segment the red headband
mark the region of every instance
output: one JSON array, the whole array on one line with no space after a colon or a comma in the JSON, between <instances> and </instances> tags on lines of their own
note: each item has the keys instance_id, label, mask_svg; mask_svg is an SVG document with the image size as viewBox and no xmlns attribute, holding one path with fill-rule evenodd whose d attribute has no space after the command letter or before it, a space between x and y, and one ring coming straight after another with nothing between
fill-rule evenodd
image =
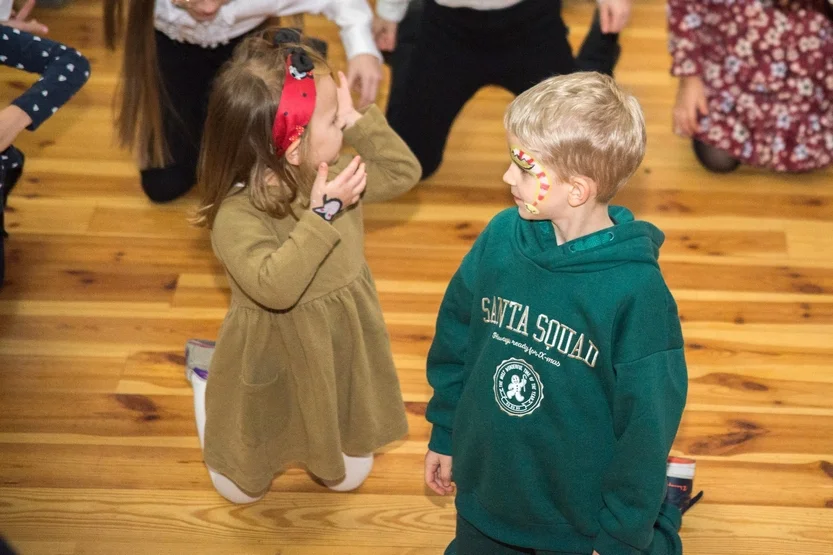
<instances>
[{"instance_id":1,"label":"red headband","mask_svg":"<svg viewBox=\"0 0 833 555\"><path fill-rule=\"evenodd\" d=\"M313 74L313 65L306 53L299 49L288 56L286 63L286 73L284 85L272 130L273 142L278 156L284 155L291 145L302 136L311 119L316 104L316 92Z\"/></svg>"}]
</instances>

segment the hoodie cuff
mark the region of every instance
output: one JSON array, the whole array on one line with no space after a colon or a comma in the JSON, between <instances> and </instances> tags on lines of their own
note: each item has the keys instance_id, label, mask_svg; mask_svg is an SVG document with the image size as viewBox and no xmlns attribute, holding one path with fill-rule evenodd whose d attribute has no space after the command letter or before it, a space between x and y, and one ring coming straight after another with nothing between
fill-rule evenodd
<instances>
[{"instance_id":1,"label":"hoodie cuff","mask_svg":"<svg viewBox=\"0 0 833 555\"><path fill-rule=\"evenodd\" d=\"M342 29L340 34L348 61L362 54L370 54L382 61L382 55L376 46L372 36L371 26L369 22L365 24L361 23Z\"/></svg>"},{"instance_id":2,"label":"hoodie cuff","mask_svg":"<svg viewBox=\"0 0 833 555\"><path fill-rule=\"evenodd\" d=\"M450 456L452 455L452 435L451 431L436 425L434 425L432 429L431 436L429 441L428 448L438 454Z\"/></svg>"},{"instance_id":3,"label":"hoodie cuff","mask_svg":"<svg viewBox=\"0 0 833 555\"><path fill-rule=\"evenodd\" d=\"M603 528L599 533L594 543L594 550L601 555L644 555L643 551L621 541L608 534Z\"/></svg>"}]
</instances>

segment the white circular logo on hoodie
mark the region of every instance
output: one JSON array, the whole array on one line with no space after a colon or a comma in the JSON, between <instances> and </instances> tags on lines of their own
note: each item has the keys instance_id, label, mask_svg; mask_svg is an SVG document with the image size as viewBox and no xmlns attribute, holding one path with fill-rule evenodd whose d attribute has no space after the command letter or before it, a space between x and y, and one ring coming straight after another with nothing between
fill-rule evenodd
<instances>
[{"instance_id":1,"label":"white circular logo on hoodie","mask_svg":"<svg viewBox=\"0 0 833 555\"><path fill-rule=\"evenodd\" d=\"M540 406L543 398L543 386L540 377L531 365L526 361L515 358L511 358L498 365L494 378L494 389L496 401L502 410L512 416L522 417L532 413Z\"/></svg>"}]
</instances>

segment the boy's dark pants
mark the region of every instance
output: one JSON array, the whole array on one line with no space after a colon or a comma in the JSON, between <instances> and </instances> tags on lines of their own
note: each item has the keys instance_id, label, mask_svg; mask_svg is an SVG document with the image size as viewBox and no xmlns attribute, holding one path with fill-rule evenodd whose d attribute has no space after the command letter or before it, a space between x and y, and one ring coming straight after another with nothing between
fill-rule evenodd
<instances>
[{"instance_id":1,"label":"boy's dark pants","mask_svg":"<svg viewBox=\"0 0 833 555\"><path fill-rule=\"evenodd\" d=\"M439 5L433 0L425 0L417 30L403 24L401 45L407 43L408 37L415 33L416 40L403 70L395 68L387 116L391 125L415 153L423 168L423 178L433 174L440 165L451 125L463 106L481 88L487 85L500 86L518 95L547 77L574 72L575 64L567 37L567 28L561 20L561 0L526 0L509 9L485 11L463 8L450 8ZM396 71L404 71L400 81Z\"/></svg>"},{"instance_id":2,"label":"boy's dark pants","mask_svg":"<svg viewBox=\"0 0 833 555\"><path fill-rule=\"evenodd\" d=\"M445 551L445 555L579 555L574 553L559 552L533 549L505 544L490 538L458 515L456 537ZM677 508L667 504L663 504L655 529L654 541L646 553L650 555L682 555L682 546L678 531L680 527L682 518L680 512ZM592 555L590 552L580 555Z\"/></svg>"}]
</instances>

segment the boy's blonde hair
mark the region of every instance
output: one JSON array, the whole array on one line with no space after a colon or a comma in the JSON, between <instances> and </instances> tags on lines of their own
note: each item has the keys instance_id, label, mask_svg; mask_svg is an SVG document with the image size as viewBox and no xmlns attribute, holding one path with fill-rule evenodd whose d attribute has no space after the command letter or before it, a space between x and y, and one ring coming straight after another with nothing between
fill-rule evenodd
<instances>
[{"instance_id":1,"label":"boy's blonde hair","mask_svg":"<svg viewBox=\"0 0 833 555\"><path fill-rule=\"evenodd\" d=\"M560 181L565 182L575 176L587 176L598 184L597 201L607 204L634 173L644 157L646 142L646 131L643 113L636 98L622 90L612 78L595 72L580 72L547 79L518 96L508 107L504 121L507 131L518 139L522 146L540 155L544 164L553 170Z\"/></svg>"}]
</instances>

